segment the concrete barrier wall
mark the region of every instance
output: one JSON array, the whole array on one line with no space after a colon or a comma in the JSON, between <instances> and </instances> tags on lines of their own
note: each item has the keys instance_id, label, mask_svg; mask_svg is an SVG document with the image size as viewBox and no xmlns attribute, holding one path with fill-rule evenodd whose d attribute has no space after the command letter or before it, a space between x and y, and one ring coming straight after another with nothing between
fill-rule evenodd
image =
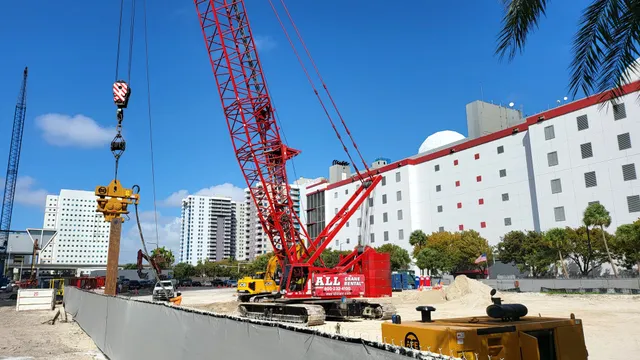
<instances>
[{"instance_id":1,"label":"concrete barrier wall","mask_svg":"<svg viewBox=\"0 0 640 360\"><path fill-rule=\"evenodd\" d=\"M136 359L172 360L177 359L254 359L269 360L294 359L317 360L348 359L401 360L411 358L430 360L454 359L436 354L414 351L404 348L340 336L330 335L307 329L298 329L287 325L236 318L162 304L102 295L69 287L65 291L64 301L66 309L80 326L93 340L101 351L111 359L123 360Z\"/></svg>"},{"instance_id":2,"label":"concrete barrier wall","mask_svg":"<svg viewBox=\"0 0 640 360\"><path fill-rule=\"evenodd\" d=\"M497 280L493 279L487 280L480 280L484 283L498 290L510 290L519 287L520 291L527 292L540 292L542 288L553 289L619 289L636 290L640 289L640 279L634 279L513 279ZM515 286L517 281L519 286Z\"/></svg>"}]
</instances>

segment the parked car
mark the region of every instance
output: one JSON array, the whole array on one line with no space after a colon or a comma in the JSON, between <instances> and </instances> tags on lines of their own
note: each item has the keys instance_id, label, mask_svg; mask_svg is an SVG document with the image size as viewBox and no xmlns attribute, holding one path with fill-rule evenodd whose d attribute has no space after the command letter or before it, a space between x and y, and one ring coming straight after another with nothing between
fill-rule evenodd
<instances>
[{"instance_id":1,"label":"parked car","mask_svg":"<svg viewBox=\"0 0 640 360\"><path fill-rule=\"evenodd\" d=\"M128 286L129 290L138 290L142 288L140 281L136 280L130 280Z\"/></svg>"},{"instance_id":2,"label":"parked car","mask_svg":"<svg viewBox=\"0 0 640 360\"><path fill-rule=\"evenodd\" d=\"M189 287L194 285L192 285L192 280L190 279L184 279L180 281L180 286L185 286Z\"/></svg>"},{"instance_id":3,"label":"parked car","mask_svg":"<svg viewBox=\"0 0 640 360\"><path fill-rule=\"evenodd\" d=\"M225 286L232 287L237 287L237 280L229 279L224 281L225 285Z\"/></svg>"},{"instance_id":4,"label":"parked car","mask_svg":"<svg viewBox=\"0 0 640 360\"><path fill-rule=\"evenodd\" d=\"M217 287L225 286L225 284L223 280L219 279L214 279L212 282L212 286Z\"/></svg>"},{"instance_id":5,"label":"parked car","mask_svg":"<svg viewBox=\"0 0 640 360\"><path fill-rule=\"evenodd\" d=\"M212 286L212 282L208 280L206 281L204 281L203 286L207 287L211 287Z\"/></svg>"},{"instance_id":6,"label":"parked car","mask_svg":"<svg viewBox=\"0 0 640 360\"><path fill-rule=\"evenodd\" d=\"M197 287L201 287L202 285L203 284L199 281L193 281L192 284L192 286Z\"/></svg>"},{"instance_id":7,"label":"parked car","mask_svg":"<svg viewBox=\"0 0 640 360\"><path fill-rule=\"evenodd\" d=\"M168 300L174 296L175 292L175 288L173 282L170 280L165 280L156 283L153 290L152 298L154 301L163 300Z\"/></svg>"}]
</instances>

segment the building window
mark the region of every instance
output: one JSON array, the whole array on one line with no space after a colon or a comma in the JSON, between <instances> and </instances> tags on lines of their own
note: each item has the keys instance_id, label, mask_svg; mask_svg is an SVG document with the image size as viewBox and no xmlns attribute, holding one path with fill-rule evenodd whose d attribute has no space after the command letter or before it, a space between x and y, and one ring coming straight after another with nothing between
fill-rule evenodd
<instances>
[{"instance_id":1,"label":"building window","mask_svg":"<svg viewBox=\"0 0 640 360\"><path fill-rule=\"evenodd\" d=\"M460 182L458 179L455 183L455 186L458 187L460 186Z\"/></svg>"},{"instance_id":2,"label":"building window","mask_svg":"<svg viewBox=\"0 0 640 360\"><path fill-rule=\"evenodd\" d=\"M504 153L504 146L498 146L497 149L497 153L500 154Z\"/></svg>"},{"instance_id":3,"label":"building window","mask_svg":"<svg viewBox=\"0 0 640 360\"><path fill-rule=\"evenodd\" d=\"M368 200L369 204L370 207L374 205L374 200L373 198L369 198Z\"/></svg>"},{"instance_id":4,"label":"building window","mask_svg":"<svg viewBox=\"0 0 640 360\"><path fill-rule=\"evenodd\" d=\"M441 190L441 185L436 185L436 192L440 192Z\"/></svg>"},{"instance_id":5,"label":"building window","mask_svg":"<svg viewBox=\"0 0 640 360\"><path fill-rule=\"evenodd\" d=\"M403 213L401 209L399 210L397 210L397 216L398 220L403 220Z\"/></svg>"},{"instance_id":6,"label":"building window","mask_svg":"<svg viewBox=\"0 0 640 360\"><path fill-rule=\"evenodd\" d=\"M585 183L586 188L593 187L597 186L597 182L596 175L595 171L590 171L592 172L588 172L584 173Z\"/></svg>"},{"instance_id":7,"label":"building window","mask_svg":"<svg viewBox=\"0 0 640 360\"><path fill-rule=\"evenodd\" d=\"M589 128L589 125L587 115L581 115L576 118L577 122L577 127L578 131L580 131L585 130Z\"/></svg>"},{"instance_id":8,"label":"building window","mask_svg":"<svg viewBox=\"0 0 640 360\"><path fill-rule=\"evenodd\" d=\"M510 226L512 225L512 221L510 217L506 217L508 218L504 218L504 225L506 226Z\"/></svg>"},{"instance_id":9,"label":"building window","mask_svg":"<svg viewBox=\"0 0 640 360\"><path fill-rule=\"evenodd\" d=\"M401 201L402 199L401 191L397 191L396 194L397 201Z\"/></svg>"},{"instance_id":10,"label":"building window","mask_svg":"<svg viewBox=\"0 0 640 360\"><path fill-rule=\"evenodd\" d=\"M464 230L464 225L460 224L459 226L459 230L462 231Z\"/></svg>"},{"instance_id":11,"label":"building window","mask_svg":"<svg viewBox=\"0 0 640 360\"><path fill-rule=\"evenodd\" d=\"M334 198L337 198L338 197L338 193L336 192L334 192Z\"/></svg>"},{"instance_id":12,"label":"building window","mask_svg":"<svg viewBox=\"0 0 640 360\"><path fill-rule=\"evenodd\" d=\"M345 195L347 195L349 193L347 188L346 190L345 188Z\"/></svg>"},{"instance_id":13,"label":"building window","mask_svg":"<svg viewBox=\"0 0 640 360\"><path fill-rule=\"evenodd\" d=\"M363 219L359 218L357 220L357 226L360 227L362 226L362 220Z\"/></svg>"},{"instance_id":14,"label":"building window","mask_svg":"<svg viewBox=\"0 0 640 360\"><path fill-rule=\"evenodd\" d=\"M485 204L484 203L484 199L482 198L481 198L478 200L478 204L481 205Z\"/></svg>"},{"instance_id":15,"label":"building window","mask_svg":"<svg viewBox=\"0 0 640 360\"><path fill-rule=\"evenodd\" d=\"M629 213L638 212L640 212L640 195L634 195L632 196L627 196L627 200Z\"/></svg>"},{"instance_id":16,"label":"building window","mask_svg":"<svg viewBox=\"0 0 640 360\"><path fill-rule=\"evenodd\" d=\"M484 221L480 223L480 227L482 228L486 228L486 221L485 223Z\"/></svg>"},{"instance_id":17,"label":"building window","mask_svg":"<svg viewBox=\"0 0 640 360\"><path fill-rule=\"evenodd\" d=\"M360 244L362 241L362 235L358 235L358 243Z\"/></svg>"},{"instance_id":18,"label":"building window","mask_svg":"<svg viewBox=\"0 0 640 360\"><path fill-rule=\"evenodd\" d=\"M482 176L478 175L476 178L477 182L481 182L482 180Z\"/></svg>"},{"instance_id":19,"label":"building window","mask_svg":"<svg viewBox=\"0 0 640 360\"><path fill-rule=\"evenodd\" d=\"M551 186L551 190L552 194L554 194L561 193L562 191L561 179L557 178L559 179L552 179L550 182Z\"/></svg>"},{"instance_id":20,"label":"building window","mask_svg":"<svg viewBox=\"0 0 640 360\"><path fill-rule=\"evenodd\" d=\"M442 205L438 205L437 208L437 212L439 213L443 212L443 207Z\"/></svg>"},{"instance_id":21,"label":"building window","mask_svg":"<svg viewBox=\"0 0 640 360\"><path fill-rule=\"evenodd\" d=\"M338 208L334 208L334 213L337 214L338 212Z\"/></svg>"},{"instance_id":22,"label":"building window","mask_svg":"<svg viewBox=\"0 0 640 360\"><path fill-rule=\"evenodd\" d=\"M370 224L374 224L374 215L370 215L369 220L370 220Z\"/></svg>"},{"instance_id":23,"label":"building window","mask_svg":"<svg viewBox=\"0 0 640 360\"><path fill-rule=\"evenodd\" d=\"M507 193L503 193L502 196L502 201L509 201L509 194Z\"/></svg>"},{"instance_id":24,"label":"building window","mask_svg":"<svg viewBox=\"0 0 640 360\"><path fill-rule=\"evenodd\" d=\"M455 159L453 163L455 167L456 166L460 163L459 162L458 159Z\"/></svg>"},{"instance_id":25,"label":"building window","mask_svg":"<svg viewBox=\"0 0 640 360\"><path fill-rule=\"evenodd\" d=\"M545 140L550 140L555 138L554 126L552 125L550 125L544 128Z\"/></svg>"},{"instance_id":26,"label":"building window","mask_svg":"<svg viewBox=\"0 0 640 360\"><path fill-rule=\"evenodd\" d=\"M395 175L396 182L400 182L401 180L401 174L400 172L396 172Z\"/></svg>"},{"instance_id":27,"label":"building window","mask_svg":"<svg viewBox=\"0 0 640 360\"><path fill-rule=\"evenodd\" d=\"M384 231L383 235L384 239L384 241L389 241L389 235L388 231Z\"/></svg>"},{"instance_id":28,"label":"building window","mask_svg":"<svg viewBox=\"0 0 640 360\"><path fill-rule=\"evenodd\" d=\"M626 181L636 180L636 175L635 164L633 163L631 164L622 165L623 178L625 182Z\"/></svg>"},{"instance_id":29,"label":"building window","mask_svg":"<svg viewBox=\"0 0 640 360\"><path fill-rule=\"evenodd\" d=\"M557 222L561 222L566 220L565 215L564 207L562 206L558 207L555 207L554 209L554 213L555 221Z\"/></svg>"},{"instance_id":30,"label":"building window","mask_svg":"<svg viewBox=\"0 0 640 360\"><path fill-rule=\"evenodd\" d=\"M404 238L404 233L403 229L399 229L398 232L398 238L399 240L403 240Z\"/></svg>"},{"instance_id":31,"label":"building window","mask_svg":"<svg viewBox=\"0 0 640 360\"><path fill-rule=\"evenodd\" d=\"M558 165L558 156L556 151L547 153L548 165L550 167Z\"/></svg>"},{"instance_id":32,"label":"building window","mask_svg":"<svg viewBox=\"0 0 640 360\"><path fill-rule=\"evenodd\" d=\"M346 244L349 244L350 242L350 238L347 238L346 240Z\"/></svg>"},{"instance_id":33,"label":"building window","mask_svg":"<svg viewBox=\"0 0 640 360\"><path fill-rule=\"evenodd\" d=\"M585 143L580 145L581 147L581 151L582 157L583 159L592 157L593 155L592 147L591 143Z\"/></svg>"},{"instance_id":34,"label":"building window","mask_svg":"<svg viewBox=\"0 0 640 360\"><path fill-rule=\"evenodd\" d=\"M598 204L601 202L597 201L590 201L589 203L588 201L588 206L594 204Z\"/></svg>"},{"instance_id":35,"label":"building window","mask_svg":"<svg viewBox=\"0 0 640 360\"><path fill-rule=\"evenodd\" d=\"M457 207L458 209L462 208L462 203L460 202L457 203Z\"/></svg>"},{"instance_id":36,"label":"building window","mask_svg":"<svg viewBox=\"0 0 640 360\"><path fill-rule=\"evenodd\" d=\"M439 164L435 165L434 168L435 172L437 172L441 169L440 168Z\"/></svg>"},{"instance_id":37,"label":"building window","mask_svg":"<svg viewBox=\"0 0 640 360\"><path fill-rule=\"evenodd\" d=\"M506 174L506 169L501 169L499 172L500 177L506 177L507 173Z\"/></svg>"},{"instance_id":38,"label":"building window","mask_svg":"<svg viewBox=\"0 0 640 360\"><path fill-rule=\"evenodd\" d=\"M388 214L389 213L385 212L383 214L383 222L385 222L385 224L388 220Z\"/></svg>"},{"instance_id":39,"label":"building window","mask_svg":"<svg viewBox=\"0 0 640 360\"><path fill-rule=\"evenodd\" d=\"M381 185L384 186L386 185L386 176L383 176L381 181Z\"/></svg>"},{"instance_id":40,"label":"building window","mask_svg":"<svg viewBox=\"0 0 640 360\"><path fill-rule=\"evenodd\" d=\"M630 133L623 133L625 134L621 134L617 135L618 144L619 150L623 150L630 149L631 147Z\"/></svg>"},{"instance_id":41,"label":"building window","mask_svg":"<svg viewBox=\"0 0 640 360\"><path fill-rule=\"evenodd\" d=\"M618 120L626 118L626 110L625 105L626 104L623 103L614 105L613 106L614 120Z\"/></svg>"},{"instance_id":42,"label":"building window","mask_svg":"<svg viewBox=\"0 0 640 360\"><path fill-rule=\"evenodd\" d=\"M481 154L477 153L474 155L474 159L476 160L480 159L480 155Z\"/></svg>"},{"instance_id":43,"label":"building window","mask_svg":"<svg viewBox=\"0 0 640 360\"><path fill-rule=\"evenodd\" d=\"M370 242L373 243L375 242L375 235L376 234L372 233L370 235Z\"/></svg>"},{"instance_id":44,"label":"building window","mask_svg":"<svg viewBox=\"0 0 640 360\"><path fill-rule=\"evenodd\" d=\"M439 228L439 232L444 232L445 231L443 226L440 226Z\"/></svg>"},{"instance_id":45,"label":"building window","mask_svg":"<svg viewBox=\"0 0 640 360\"><path fill-rule=\"evenodd\" d=\"M382 196L382 204L386 204L387 202L387 196L388 195L384 194Z\"/></svg>"}]
</instances>

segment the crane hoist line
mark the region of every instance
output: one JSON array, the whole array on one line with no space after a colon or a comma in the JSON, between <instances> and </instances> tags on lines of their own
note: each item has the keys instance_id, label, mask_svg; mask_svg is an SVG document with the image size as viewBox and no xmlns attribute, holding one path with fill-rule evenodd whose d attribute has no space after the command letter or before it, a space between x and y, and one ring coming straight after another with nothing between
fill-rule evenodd
<instances>
[{"instance_id":1,"label":"crane hoist line","mask_svg":"<svg viewBox=\"0 0 640 360\"><path fill-rule=\"evenodd\" d=\"M276 114L260 62L243 0L194 0L205 43L237 160L245 178L261 224L274 249L281 271L278 292L258 294L239 304L239 312L247 317L310 324L323 324L325 317L338 318L361 317L365 318L388 319L396 312L392 307L355 298L391 295L389 254L379 254L371 247L360 244L349 255L342 257L337 265L331 268L325 266L320 256L355 212L372 193L382 177L369 169L313 61L313 66L353 146L363 162L365 170L362 174L354 163L360 186L315 239L310 238L294 209L285 164L301 152L286 145L281 139ZM292 42L271 0L269 1L336 135L352 163L353 159L339 131ZM311 58L283 0L281 0L307 55ZM381 284L388 282L388 288Z\"/></svg>"}]
</instances>

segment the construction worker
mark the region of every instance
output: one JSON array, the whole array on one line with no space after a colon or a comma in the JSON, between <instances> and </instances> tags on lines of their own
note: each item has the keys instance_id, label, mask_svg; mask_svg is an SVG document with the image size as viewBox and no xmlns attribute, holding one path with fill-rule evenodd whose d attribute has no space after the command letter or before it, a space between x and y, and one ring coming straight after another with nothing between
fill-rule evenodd
<instances>
[{"instance_id":1,"label":"construction worker","mask_svg":"<svg viewBox=\"0 0 640 360\"><path fill-rule=\"evenodd\" d=\"M181 304L182 297L180 292L178 292L175 297L169 299L170 303L175 306L180 306Z\"/></svg>"}]
</instances>

